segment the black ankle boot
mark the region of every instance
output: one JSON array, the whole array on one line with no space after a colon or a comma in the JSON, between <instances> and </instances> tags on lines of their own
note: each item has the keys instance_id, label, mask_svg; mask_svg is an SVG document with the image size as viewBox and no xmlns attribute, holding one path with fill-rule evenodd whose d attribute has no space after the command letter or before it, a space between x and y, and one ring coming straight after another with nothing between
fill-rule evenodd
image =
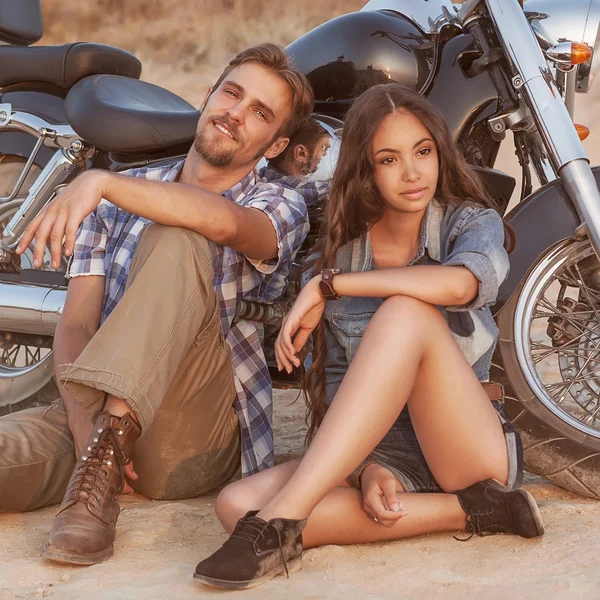
<instances>
[{"instance_id":1,"label":"black ankle boot","mask_svg":"<svg viewBox=\"0 0 600 600\"><path fill-rule=\"evenodd\" d=\"M198 564L194 576L203 583L215 587L229 589L245 589L258 586L276 576L285 573L289 578L289 573L301 570L301 557L303 549L302 534L307 520L273 519L267 522L256 516L259 511L251 511L238 521L235 529L223 546L212 555Z\"/></svg>"},{"instance_id":2,"label":"black ankle boot","mask_svg":"<svg viewBox=\"0 0 600 600\"><path fill-rule=\"evenodd\" d=\"M487 534L502 533L510 533L519 535L526 538L531 538L543 535L544 528L539 510L535 501L531 494L523 489L509 490L493 478L477 483L463 490L456 492L461 506L467 515L466 531L471 534L464 542L475 534L482 536Z\"/></svg>"}]
</instances>

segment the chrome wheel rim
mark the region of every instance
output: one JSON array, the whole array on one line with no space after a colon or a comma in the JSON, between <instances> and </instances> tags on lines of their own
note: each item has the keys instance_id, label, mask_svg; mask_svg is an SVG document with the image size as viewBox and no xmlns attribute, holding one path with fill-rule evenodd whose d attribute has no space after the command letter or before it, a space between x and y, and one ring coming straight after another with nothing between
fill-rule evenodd
<instances>
[{"instance_id":1,"label":"chrome wheel rim","mask_svg":"<svg viewBox=\"0 0 600 600\"><path fill-rule=\"evenodd\" d=\"M520 366L529 386L537 397L552 413L578 430L595 438L600 438L600 286L590 284L592 277L588 272L600 267L590 243L586 241L566 241L555 247L538 263L527 279L516 306L514 325L515 347Z\"/></svg>"},{"instance_id":2,"label":"chrome wheel rim","mask_svg":"<svg viewBox=\"0 0 600 600\"><path fill-rule=\"evenodd\" d=\"M49 336L24 336L10 332L0 331L0 407L17 403L36 393L40 389L49 381L53 373L53 359ZM24 199L22 194L13 201L0 205L0 232L19 208ZM4 193L14 185L13 180L19 170L14 164L1 165L6 168L0 174L5 176L0 183L1 189L5 184L7 188ZM33 244L21 257L22 268L28 269L32 268L33 258ZM50 269L51 259L49 249L45 251L42 269ZM32 172L28 180L28 184L35 179L36 172ZM66 270L66 262L63 258L62 270Z\"/></svg>"}]
</instances>

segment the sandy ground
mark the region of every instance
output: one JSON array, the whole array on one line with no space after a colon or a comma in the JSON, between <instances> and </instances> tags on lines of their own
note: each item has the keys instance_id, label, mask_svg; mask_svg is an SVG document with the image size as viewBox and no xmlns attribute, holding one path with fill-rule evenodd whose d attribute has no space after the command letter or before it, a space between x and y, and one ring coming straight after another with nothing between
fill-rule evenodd
<instances>
[{"instance_id":1,"label":"sandy ground","mask_svg":"<svg viewBox=\"0 0 600 600\"><path fill-rule=\"evenodd\" d=\"M291 600L460 599L467 598L590 599L600 598L600 504L563 491L533 476L527 476L526 486L538 500L546 527L546 536L532 541L510 536L476 538L464 543L454 540L451 533L429 535L392 543L347 547L329 546L307 551L304 556L303 570L287 580L279 577L259 588L241 593L211 591L192 579L196 563L219 547L226 538L213 512L214 493L193 500L178 502L154 502L139 496L123 498L114 557L108 562L90 567L72 567L54 564L39 557L40 547L47 536L56 507L20 515L0 515L0 599L113 600L140 598L152 600L243 596L252 600L273 600L286 597ZM277 455L283 460L301 453L303 434L303 407L300 402L292 403L297 392L289 391L276 394L275 429Z\"/></svg>"}]
</instances>

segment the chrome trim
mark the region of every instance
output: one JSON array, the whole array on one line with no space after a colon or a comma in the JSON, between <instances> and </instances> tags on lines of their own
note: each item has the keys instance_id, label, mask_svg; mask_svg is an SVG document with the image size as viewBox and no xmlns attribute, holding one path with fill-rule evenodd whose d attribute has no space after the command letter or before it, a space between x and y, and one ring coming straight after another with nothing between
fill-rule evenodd
<instances>
[{"instance_id":1,"label":"chrome trim","mask_svg":"<svg viewBox=\"0 0 600 600\"><path fill-rule=\"evenodd\" d=\"M370 0L360 11L383 10L392 10L405 16L411 20L423 30L427 34L437 34L446 25L453 22L457 10L449 0Z\"/></svg>"},{"instance_id":2,"label":"chrome trim","mask_svg":"<svg viewBox=\"0 0 600 600\"><path fill-rule=\"evenodd\" d=\"M514 82L524 95L540 133L556 169L574 160L587 158L586 154L546 63L546 60L517 0L486 0L489 12L506 54L516 74Z\"/></svg>"},{"instance_id":3,"label":"chrome trim","mask_svg":"<svg viewBox=\"0 0 600 600\"><path fill-rule=\"evenodd\" d=\"M540 46L544 51L553 46L557 46L558 42L554 36L547 30L539 19L531 19L530 24L540 44Z\"/></svg>"},{"instance_id":4,"label":"chrome trim","mask_svg":"<svg viewBox=\"0 0 600 600\"><path fill-rule=\"evenodd\" d=\"M563 166L559 171L559 175L562 179L565 187L585 224L585 230L592 243L597 255L600 256L598 250L600 246L600 230L597 226L600 222L600 196L595 178L587 160L580 159Z\"/></svg>"},{"instance_id":5,"label":"chrome trim","mask_svg":"<svg viewBox=\"0 0 600 600\"><path fill-rule=\"evenodd\" d=\"M564 240L549 251L545 256L541 258L525 281L515 308L513 330L515 349L519 366L530 388L543 405L559 418L576 429L595 438L600 438L600 432L596 429L575 418L549 397L547 388L540 377L538 369L531 356L531 317L536 308L537 301L551 277L569 260L581 252L582 242L574 243L570 240ZM585 251L585 242L583 247Z\"/></svg>"},{"instance_id":6,"label":"chrome trim","mask_svg":"<svg viewBox=\"0 0 600 600\"><path fill-rule=\"evenodd\" d=\"M536 38L517 0L485 0L492 20L506 54L516 74L515 79L519 79L520 89L525 98L554 169L563 179L566 190L586 224L586 229L596 253L600 257L600 195L586 153L574 127L571 117L549 70Z\"/></svg>"},{"instance_id":7,"label":"chrome trim","mask_svg":"<svg viewBox=\"0 0 600 600\"><path fill-rule=\"evenodd\" d=\"M39 363L20 369L17 373L13 370L0 368L0 408L9 405L14 405L22 400L26 399L46 385L50 380L54 373L53 360L53 353L49 352Z\"/></svg>"},{"instance_id":8,"label":"chrome trim","mask_svg":"<svg viewBox=\"0 0 600 600\"><path fill-rule=\"evenodd\" d=\"M0 281L0 330L53 336L62 314L67 292L66 288L47 287L38 285L29 285L10 282Z\"/></svg>"},{"instance_id":9,"label":"chrome trim","mask_svg":"<svg viewBox=\"0 0 600 600\"><path fill-rule=\"evenodd\" d=\"M54 125L41 118L29 113L18 111L12 112L12 108L10 104L3 102L0 106L0 127L7 130L21 131L35 137L45 137L47 146L57 148L68 148L79 137L73 129L68 125ZM8 115L2 120L2 115Z\"/></svg>"},{"instance_id":10,"label":"chrome trim","mask_svg":"<svg viewBox=\"0 0 600 600\"><path fill-rule=\"evenodd\" d=\"M566 42L561 42L548 48L545 53L548 58L555 63L559 68L563 68L570 71L574 66L572 63L572 51L573 41L564 41Z\"/></svg>"},{"instance_id":11,"label":"chrome trim","mask_svg":"<svg viewBox=\"0 0 600 600\"><path fill-rule=\"evenodd\" d=\"M60 150L54 154L30 188L28 195L17 212L6 226L0 240L0 247L10 248L15 246L30 220L42 209L55 192L56 187L70 180L74 174L82 168L83 164L68 150Z\"/></svg>"},{"instance_id":12,"label":"chrome trim","mask_svg":"<svg viewBox=\"0 0 600 600\"><path fill-rule=\"evenodd\" d=\"M23 169L12 191L8 196L0 197L0 204L4 204L13 200L17 197L34 163L34 161L41 147L44 143L44 137L38 137L31 154L23 167Z\"/></svg>"},{"instance_id":13,"label":"chrome trim","mask_svg":"<svg viewBox=\"0 0 600 600\"><path fill-rule=\"evenodd\" d=\"M600 66L600 0L526 0L524 5L526 14L533 18L539 16L545 29L554 40L579 42L587 44L594 52L592 60L577 67L577 91L585 93L589 91ZM532 20L532 27L536 27Z\"/></svg>"}]
</instances>

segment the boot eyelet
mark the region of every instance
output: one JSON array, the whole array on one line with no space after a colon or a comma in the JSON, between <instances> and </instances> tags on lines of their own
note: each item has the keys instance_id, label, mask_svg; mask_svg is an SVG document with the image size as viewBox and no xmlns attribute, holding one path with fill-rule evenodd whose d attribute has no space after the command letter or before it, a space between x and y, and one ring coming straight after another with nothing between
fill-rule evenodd
<instances>
[{"instance_id":1,"label":"boot eyelet","mask_svg":"<svg viewBox=\"0 0 600 600\"><path fill-rule=\"evenodd\" d=\"M88 457L84 455L81 458L82 461L87 461Z\"/></svg>"},{"instance_id":2,"label":"boot eyelet","mask_svg":"<svg viewBox=\"0 0 600 600\"><path fill-rule=\"evenodd\" d=\"M129 425L129 421L127 420L125 420L123 424L124 424L125 427L128 427Z\"/></svg>"},{"instance_id":3,"label":"boot eyelet","mask_svg":"<svg viewBox=\"0 0 600 600\"><path fill-rule=\"evenodd\" d=\"M95 443L99 443L97 442L99 441L97 437L96 437L91 440Z\"/></svg>"},{"instance_id":4,"label":"boot eyelet","mask_svg":"<svg viewBox=\"0 0 600 600\"><path fill-rule=\"evenodd\" d=\"M122 436L124 432L122 431L124 430L119 430L121 429L117 430L117 434L121 436Z\"/></svg>"},{"instance_id":5,"label":"boot eyelet","mask_svg":"<svg viewBox=\"0 0 600 600\"><path fill-rule=\"evenodd\" d=\"M113 454L114 456L114 452L111 448L111 450L109 450L108 454L112 456Z\"/></svg>"},{"instance_id":6,"label":"boot eyelet","mask_svg":"<svg viewBox=\"0 0 600 600\"><path fill-rule=\"evenodd\" d=\"M98 433L102 433L103 432L103 428L98 428L97 431Z\"/></svg>"},{"instance_id":7,"label":"boot eyelet","mask_svg":"<svg viewBox=\"0 0 600 600\"><path fill-rule=\"evenodd\" d=\"M111 464L113 463L109 460L107 460L106 464L109 466L113 465Z\"/></svg>"}]
</instances>

